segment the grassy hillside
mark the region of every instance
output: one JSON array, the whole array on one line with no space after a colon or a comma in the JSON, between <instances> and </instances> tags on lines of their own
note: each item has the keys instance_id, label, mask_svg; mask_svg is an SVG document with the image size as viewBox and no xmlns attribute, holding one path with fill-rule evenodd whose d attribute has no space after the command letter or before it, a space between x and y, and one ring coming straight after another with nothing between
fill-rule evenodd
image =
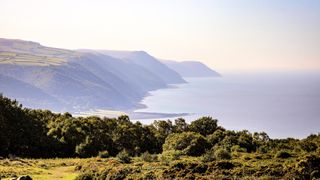
<instances>
[{"instance_id":1,"label":"grassy hillside","mask_svg":"<svg viewBox=\"0 0 320 180\"><path fill-rule=\"evenodd\" d=\"M67 61L67 59L78 57L81 55L76 52L68 50L55 48L51 48L42 46L38 43L29 41L15 40L3 39L0 38L0 64L13 64L18 65L41 66L49 66L51 65L56 66L65 64Z\"/></svg>"},{"instance_id":2,"label":"grassy hillside","mask_svg":"<svg viewBox=\"0 0 320 180\"><path fill-rule=\"evenodd\" d=\"M66 63L66 60L65 60L61 58L52 57L35 55L31 54L27 54L10 52L0 52L0 64L6 64L21 65L40 66L48 66L52 65L56 66L61 65Z\"/></svg>"},{"instance_id":3,"label":"grassy hillside","mask_svg":"<svg viewBox=\"0 0 320 180\"><path fill-rule=\"evenodd\" d=\"M141 100L149 91L167 87L168 83L181 83L186 82L177 73L167 67L151 56L146 53L135 56L134 60L127 60L114 58L97 51L92 50L82 51L76 51L47 47L35 42L10 39L0 39L0 74L21 83L8 83L2 78L0 82L5 87L0 87L0 92L8 94L12 97L16 98L25 104L31 107L48 108L57 111L69 111L73 112L86 111L92 109L126 110L138 107ZM24 89L22 84L26 84L46 94L54 99L53 103L38 104L43 99L25 98L20 98L21 96L28 97L29 92L14 93L16 89Z\"/></svg>"}]
</instances>

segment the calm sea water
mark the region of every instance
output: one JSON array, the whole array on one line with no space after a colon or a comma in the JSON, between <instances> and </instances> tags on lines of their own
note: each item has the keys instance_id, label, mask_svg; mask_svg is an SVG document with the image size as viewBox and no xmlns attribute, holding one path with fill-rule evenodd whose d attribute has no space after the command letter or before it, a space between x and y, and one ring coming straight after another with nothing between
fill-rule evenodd
<instances>
[{"instance_id":1,"label":"calm sea water","mask_svg":"<svg viewBox=\"0 0 320 180\"><path fill-rule=\"evenodd\" d=\"M141 112L182 113L192 113L192 115L184 117L189 122L203 115L208 115L218 119L220 125L228 129L237 130L241 130L246 129L253 132L259 132L263 131L268 133L271 138L283 138L287 137L302 138L314 133L320 132L320 73L271 73L269 74L243 74L225 75L220 78L190 78L186 79L189 83L175 86L175 88L163 89L151 92L151 96L146 97L142 102L148 108L137 110ZM150 123L152 120L141 120L145 123ZM171 118L160 118L163 119L173 119Z\"/></svg>"}]
</instances>

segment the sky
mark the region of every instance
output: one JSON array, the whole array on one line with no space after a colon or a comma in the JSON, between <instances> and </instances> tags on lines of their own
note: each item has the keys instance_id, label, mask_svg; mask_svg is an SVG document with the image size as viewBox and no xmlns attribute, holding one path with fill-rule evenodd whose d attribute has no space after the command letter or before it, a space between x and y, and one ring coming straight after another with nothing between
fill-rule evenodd
<instances>
[{"instance_id":1,"label":"sky","mask_svg":"<svg viewBox=\"0 0 320 180\"><path fill-rule=\"evenodd\" d=\"M178 61L187 60L197 60L203 62L212 68L221 72L248 71L320 71L320 0L314 0L181 0L0 0L0 37L35 41L47 46L71 49L85 48L94 49L125 50L143 50L158 58Z\"/></svg>"}]
</instances>

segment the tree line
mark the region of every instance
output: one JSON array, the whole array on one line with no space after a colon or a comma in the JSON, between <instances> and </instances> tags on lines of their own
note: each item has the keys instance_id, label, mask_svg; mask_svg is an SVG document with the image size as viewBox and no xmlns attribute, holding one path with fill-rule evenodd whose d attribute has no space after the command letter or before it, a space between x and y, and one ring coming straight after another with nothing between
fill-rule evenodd
<instances>
[{"instance_id":1,"label":"tree line","mask_svg":"<svg viewBox=\"0 0 320 180\"><path fill-rule=\"evenodd\" d=\"M202 117L188 124L183 118L179 118L173 121L167 120L157 120L149 125L144 125L139 122L132 123L127 115L121 116L117 118L102 118L94 116L86 117L74 117L69 113L54 113L48 110L38 110L25 108L15 100L12 100L0 94L0 156L5 157L12 155L21 157L34 158L75 157L91 157L100 155L109 156L114 156L124 151L131 156L139 156L144 153L156 154L167 153L171 156L180 155L211 157L213 153L215 157L228 158L231 151L246 152L257 152L261 153L272 152L276 153L285 151L308 152L320 152L320 135L311 135L306 138L301 140L292 138L282 139L271 139L265 132L257 133L251 133L245 130L241 131L236 131L228 130L218 125L218 121L210 117Z\"/></svg>"}]
</instances>

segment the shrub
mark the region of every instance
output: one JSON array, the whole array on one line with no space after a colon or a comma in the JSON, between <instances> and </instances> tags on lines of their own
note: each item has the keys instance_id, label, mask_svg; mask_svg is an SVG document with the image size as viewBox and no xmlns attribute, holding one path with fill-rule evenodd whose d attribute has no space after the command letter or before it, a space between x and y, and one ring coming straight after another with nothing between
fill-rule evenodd
<instances>
[{"instance_id":1,"label":"shrub","mask_svg":"<svg viewBox=\"0 0 320 180\"><path fill-rule=\"evenodd\" d=\"M258 152L261 153L267 153L268 151L268 150L267 146L261 146L258 148Z\"/></svg>"},{"instance_id":2,"label":"shrub","mask_svg":"<svg viewBox=\"0 0 320 180\"><path fill-rule=\"evenodd\" d=\"M204 155L203 153L202 159L201 157L202 162L211 162L215 160L215 156L213 151L212 150L208 150Z\"/></svg>"},{"instance_id":3,"label":"shrub","mask_svg":"<svg viewBox=\"0 0 320 180\"><path fill-rule=\"evenodd\" d=\"M117 156L118 159L123 163L130 163L131 161L131 157L127 151L126 150L122 150L124 151L119 152Z\"/></svg>"},{"instance_id":4,"label":"shrub","mask_svg":"<svg viewBox=\"0 0 320 180\"><path fill-rule=\"evenodd\" d=\"M300 159L299 161L296 165L297 171L298 169L298 173L301 177L301 179L309 179L316 178L314 179L320 178L320 157L317 155L308 155Z\"/></svg>"},{"instance_id":5,"label":"shrub","mask_svg":"<svg viewBox=\"0 0 320 180\"><path fill-rule=\"evenodd\" d=\"M230 152L224 149L217 149L214 153L216 159L222 160L225 159L231 159L231 155Z\"/></svg>"},{"instance_id":6,"label":"shrub","mask_svg":"<svg viewBox=\"0 0 320 180\"><path fill-rule=\"evenodd\" d=\"M111 179L120 180L125 179L129 174L136 173L134 172L135 170L130 167L125 167L123 168L115 168L109 171L109 173L105 179Z\"/></svg>"},{"instance_id":7,"label":"shrub","mask_svg":"<svg viewBox=\"0 0 320 180\"><path fill-rule=\"evenodd\" d=\"M235 166L232 162L226 161L218 161L220 162L216 162L215 165L218 169L231 169L235 167Z\"/></svg>"},{"instance_id":8,"label":"shrub","mask_svg":"<svg viewBox=\"0 0 320 180\"><path fill-rule=\"evenodd\" d=\"M239 146L240 145L234 145L236 146L232 146L231 149L232 152L247 152L247 149Z\"/></svg>"},{"instance_id":9,"label":"shrub","mask_svg":"<svg viewBox=\"0 0 320 180\"><path fill-rule=\"evenodd\" d=\"M143 179L146 180L153 180L157 179L155 174L152 172L148 172L144 175Z\"/></svg>"},{"instance_id":10,"label":"shrub","mask_svg":"<svg viewBox=\"0 0 320 180\"><path fill-rule=\"evenodd\" d=\"M109 156L109 154L107 150L103 151L101 151L98 153L98 157L103 158L108 158Z\"/></svg>"},{"instance_id":11,"label":"shrub","mask_svg":"<svg viewBox=\"0 0 320 180\"><path fill-rule=\"evenodd\" d=\"M290 153L286 151L278 151L275 156L275 158L287 158L292 157Z\"/></svg>"},{"instance_id":12,"label":"shrub","mask_svg":"<svg viewBox=\"0 0 320 180\"><path fill-rule=\"evenodd\" d=\"M280 179L273 176L269 176L265 175L266 176L259 177L259 180L275 180Z\"/></svg>"},{"instance_id":13,"label":"shrub","mask_svg":"<svg viewBox=\"0 0 320 180\"><path fill-rule=\"evenodd\" d=\"M223 130L219 129L214 132L214 133L207 136L207 139L211 146L213 146L218 143L222 141L224 139L225 135Z\"/></svg>"},{"instance_id":14,"label":"shrub","mask_svg":"<svg viewBox=\"0 0 320 180\"><path fill-rule=\"evenodd\" d=\"M94 175L93 175L89 173L84 173L79 175L74 179L77 180L93 180L94 179Z\"/></svg>"},{"instance_id":15,"label":"shrub","mask_svg":"<svg viewBox=\"0 0 320 180\"><path fill-rule=\"evenodd\" d=\"M157 155L153 154L155 155L153 155L146 151L147 152L142 153L141 155L141 159L146 162L153 162L157 161L158 157L157 159Z\"/></svg>"},{"instance_id":16,"label":"shrub","mask_svg":"<svg viewBox=\"0 0 320 180\"><path fill-rule=\"evenodd\" d=\"M169 135L166 139L164 144L163 145L163 150L165 151L169 151L173 150L173 151L177 150L182 152L183 154L191 156L199 156L204 153L206 148L208 144L206 140L201 134L193 132L185 132L181 133L176 133Z\"/></svg>"},{"instance_id":17,"label":"shrub","mask_svg":"<svg viewBox=\"0 0 320 180\"><path fill-rule=\"evenodd\" d=\"M182 155L182 152L180 151L170 150L172 151L167 151L163 152L160 156L160 160L163 162L169 163L170 162L174 160L179 160Z\"/></svg>"},{"instance_id":18,"label":"shrub","mask_svg":"<svg viewBox=\"0 0 320 180\"><path fill-rule=\"evenodd\" d=\"M299 143L302 150L306 151L307 152L311 152L316 151L318 147L316 143L308 141L306 139L301 141L299 142L301 143Z\"/></svg>"},{"instance_id":19,"label":"shrub","mask_svg":"<svg viewBox=\"0 0 320 180\"><path fill-rule=\"evenodd\" d=\"M108 176L111 170L112 169L108 167L102 171L97 179L102 179L103 180L107 179Z\"/></svg>"}]
</instances>

